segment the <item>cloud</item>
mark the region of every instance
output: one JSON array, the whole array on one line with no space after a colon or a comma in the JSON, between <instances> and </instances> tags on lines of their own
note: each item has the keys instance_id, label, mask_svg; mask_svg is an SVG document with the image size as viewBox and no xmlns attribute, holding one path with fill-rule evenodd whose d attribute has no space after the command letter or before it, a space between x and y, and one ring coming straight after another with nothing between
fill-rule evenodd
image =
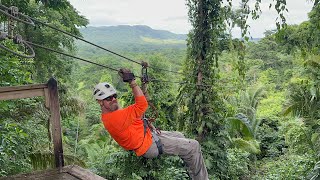
<instances>
[{"instance_id":1,"label":"cloud","mask_svg":"<svg viewBox=\"0 0 320 180\"><path fill-rule=\"evenodd\" d=\"M70 2L80 13L88 18L91 26L129 25L146 25L155 29L168 30L175 33L182 33L186 34L192 28L188 19L188 9L186 5L186 0L107 0L69 0ZM275 22L278 15L274 9L269 10L269 4L273 2L273 0L265 0L260 4L262 12L261 18L255 21L249 20L248 22L251 27L250 30L252 36L257 37L263 37L263 32L276 28ZM313 4L304 0L287 0L287 7L290 12L285 14L289 24L297 24L307 20L307 12L310 11ZM240 0L232 0L236 8L239 4ZM250 6L254 5L255 0L250 0Z\"/></svg>"}]
</instances>

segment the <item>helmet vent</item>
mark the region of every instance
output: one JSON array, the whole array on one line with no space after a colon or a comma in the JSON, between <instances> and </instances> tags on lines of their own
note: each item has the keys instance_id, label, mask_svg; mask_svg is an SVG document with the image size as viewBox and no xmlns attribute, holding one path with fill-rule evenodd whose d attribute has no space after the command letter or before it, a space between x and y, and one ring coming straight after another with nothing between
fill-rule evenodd
<instances>
[{"instance_id":1,"label":"helmet vent","mask_svg":"<svg viewBox=\"0 0 320 180\"><path fill-rule=\"evenodd\" d=\"M98 89L94 91L94 95L96 95L98 91L99 92L101 90Z\"/></svg>"}]
</instances>

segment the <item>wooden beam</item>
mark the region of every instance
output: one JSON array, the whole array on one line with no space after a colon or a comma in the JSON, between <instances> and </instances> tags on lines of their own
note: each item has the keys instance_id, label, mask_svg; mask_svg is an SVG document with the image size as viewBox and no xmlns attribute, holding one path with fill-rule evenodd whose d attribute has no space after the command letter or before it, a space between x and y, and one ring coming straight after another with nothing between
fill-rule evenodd
<instances>
[{"instance_id":1,"label":"wooden beam","mask_svg":"<svg viewBox=\"0 0 320 180\"><path fill-rule=\"evenodd\" d=\"M30 85L18 86L0 87L0 93L3 92L7 92L16 91L25 90L36 89L40 89L47 88L47 84L38 84L34 85Z\"/></svg>"},{"instance_id":2,"label":"wooden beam","mask_svg":"<svg viewBox=\"0 0 320 180\"><path fill-rule=\"evenodd\" d=\"M56 167L60 168L64 166L64 161L62 145L61 122L60 124L60 111L58 95L57 82L55 79L51 78L48 82L48 83L49 105L51 114L50 120L51 124L51 128L53 136L52 135L54 148L55 161Z\"/></svg>"},{"instance_id":3,"label":"wooden beam","mask_svg":"<svg viewBox=\"0 0 320 180\"><path fill-rule=\"evenodd\" d=\"M0 180L57 180L105 180L104 178L93 173L88 170L76 165L68 165L70 166L65 166L62 168L58 168L39 171L35 171L28 173L21 174L5 177L0 177Z\"/></svg>"},{"instance_id":4,"label":"wooden beam","mask_svg":"<svg viewBox=\"0 0 320 180\"><path fill-rule=\"evenodd\" d=\"M83 180L106 180L100 176L97 175L87 170L80 167L81 166L74 165L70 165L63 168L63 170L65 170L71 175L72 175L77 178Z\"/></svg>"},{"instance_id":5,"label":"wooden beam","mask_svg":"<svg viewBox=\"0 0 320 180\"><path fill-rule=\"evenodd\" d=\"M0 100L10 100L14 99L27 98L40 96L44 96L44 90L42 89L34 89L30 90L25 90L9 92L0 92Z\"/></svg>"},{"instance_id":6,"label":"wooden beam","mask_svg":"<svg viewBox=\"0 0 320 180\"><path fill-rule=\"evenodd\" d=\"M40 84L38 85L31 85L23 86L5 87L0 87L0 100L7 100L14 99L27 98L41 96L45 96L44 89L48 88L46 84Z\"/></svg>"}]
</instances>

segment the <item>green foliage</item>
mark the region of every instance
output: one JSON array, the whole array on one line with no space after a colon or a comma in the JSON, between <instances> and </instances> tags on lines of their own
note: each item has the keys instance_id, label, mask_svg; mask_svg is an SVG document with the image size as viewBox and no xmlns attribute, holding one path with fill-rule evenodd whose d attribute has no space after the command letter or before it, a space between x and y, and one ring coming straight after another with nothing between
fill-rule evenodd
<instances>
[{"instance_id":1,"label":"green foliage","mask_svg":"<svg viewBox=\"0 0 320 180\"><path fill-rule=\"evenodd\" d=\"M285 139L286 144L289 146L289 151L293 153L303 154L307 152L311 154L316 152L313 152L313 146L311 141L312 133L311 129L307 128L305 124L304 119L300 118L295 118L284 123L282 131L284 131Z\"/></svg>"},{"instance_id":2,"label":"green foliage","mask_svg":"<svg viewBox=\"0 0 320 180\"><path fill-rule=\"evenodd\" d=\"M38 1L26 1L28 0L15 1L3 0L1 4L8 6L17 6L22 13L45 22L47 22L61 29L74 34L79 35L79 32L76 26L84 26L89 22L82 16L78 15L78 12L73 8L69 2L65 0L57 2L50 1L46 1L46 3L42 3ZM48 52L44 50L35 48L36 57L33 60L31 71L33 75L32 79L38 82L44 82L51 77L54 76L61 79L60 81L67 79L65 76L70 75L70 71L71 61L65 61L69 59L67 58L60 57L52 52ZM57 32L47 27L43 27L37 24L35 28L23 25L20 22L15 29L15 33L22 35L23 39L55 49L59 51L63 51L65 50L72 51L74 48L73 43L73 39L66 35ZM20 69L17 67L13 69Z\"/></svg>"},{"instance_id":3,"label":"green foliage","mask_svg":"<svg viewBox=\"0 0 320 180\"><path fill-rule=\"evenodd\" d=\"M0 86L19 85L24 84L31 83L31 72L30 72L33 62L33 60L21 59L18 58L13 56L2 49L0 49L0 58L1 56L0 63L0 75L1 77L0 82ZM2 44L8 48L16 50L18 50L13 43L9 41L6 41Z\"/></svg>"},{"instance_id":4,"label":"green foliage","mask_svg":"<svg viewBox=\"0 0 320 180\"><path fill-rule=\"evenodd\" d=\"M32 166L33 170L37 170L52 169L56 168L55 159L55 157L53 153L51 152L36 152L38 153L33 153L29 154L29 156ZM69 165L78 165L84 167L85 167L85 163L78 158L72 155L70 155L64 154L64 162L66 166Z\"/></svg>"},{"instance_id":5,"label":"green foliage","mask_svg":"<svg viewBox=\"0 0 320 180\"><path fill-rule=\"evenodd\" d=\"M27 157L30 150L31 146L29 139L30 138L23 129L21 125L1 120L0 129L0 143L1 141L0 150L0 176L4 176L18 173L22 171L29 171L31 168Z\"/></svg>"},{"instance_id":6,"label":"green foliage","mask_svg":"<svg viewBox=\"0 0 320 180\"><path fill-rule=\"evenodd\" d=\"M315 165L312 172L306 177L311 180L315 180L319 178L320 172L320 168L319 164L320 166L320 161L318 161Z\"/></svg>"},{"instance_id":7,"label":"green foliage","mask_svg":"<svg viewBox=\"0 0 320 180\"><path fill-rule=\"evenodd\" d=\"M249 153L237 148L232 148L234 149L228 149L228 178L231 179L237 180L240 179L244 179L248 178L250 172L249 167L250 164Z\"/></svg>"},{"instance_id":8,"label":"green foliage","mask_svg":"<svg viewBox=\"0 0 320 180\"><path fill-rule=\"evenodd\" d=\"M169 178L178 179L189 179L186 170L182 166L182 160L178 157L161 157L160 159L156 159L148 160L141 157L137 157L130 152L120 151L122 152L117 152L110 154L105 161L106 165L102 168L103 172L102 176L106 177L108 179L120 178L129 180L130 179L151 179L164 180Z\"/></svg>"},{"instance_id":9,"label":"green foliage","mask_svg":"<svg viewBox=\"0 0 320 180\"><path fill-rule=\"evenodd\" d=\"M158 112L159 117L156 122L156 125L166 130L176 130L178 122L178 108L176 99L177 93L178 88L176 84L169 83L164 81L170 81L174 78L173 73L169 74L166 72L157 69L171 69L167 64L169 64L168 60L162 56L159 55L149 56L149 63L155 68L148 71L149 78L156 80L151 83L149 83L148 88L148 92L150 101L155 107ZM152 112L152 108L150 104L147 114L150 117L155 117L154 112ZM176 79L175 81L180 81L180 79Z\"/></svg>"},{"instance_id":10,"label":"green foliage","mask_svg":"<svg viewBox=\"0 0 320 180\"><path fill-rule=\"evenodd\" d=\"M286 115L291 112L293 116L297 116L304 117L308 119L311 126L315 125L315 121L320 117L319 114L319 109L318 109L320 101L319 102L320 93L319 89L315 86L311 85L309 81L303 81L296 83L292 83L290 86L290 92L291 90L290 98L288 104L284 113Z\"/></svg>"},{"instance_id":11,"label":"green foliage","mask_svg":"<svg viewBox=\"0 0 320 180\"><path fill-rule=\"evenodd\" d=\"M285 136L281 130L279 129L280 125L280 124L277 120L271 119L267 118L269 119L262 119L259 130L257 136L258 141L259 140L260 144L260 148L261 152L257 157L259 160L265 158L274 158L279 157L279 156L284 154L287 147L288 147L285 143Z\"/></svg>"},{"instance_id":12,"label":"green foliage","mask_svg":"<svg viewBox=\"0 0 320 180\"><path fill-rule=\"evenodd\" d=\"M246 116L246 115L239 113L241 114L236 114L236 116L235 117L231 117L227 118L228 124L229 125L228 129L230 129L230 133L229 133L231 137L241 137L241 136L253 138L254 136L252 126L249 119ZM237 134L238 133L240 134Z\"/></svg>"},{"instance_id":13,"label":"green foliage","mask_svg":"<svg viewBox=\"0 0 320 180\"><path fill-rule=\"evenodd\" d=\"M284 92L272 92L271 90L271 92L267 94L265 98L260 101L259 107L257 110L257 117L260 118L264 118L269 117L267 118L275 119L280 116L283 110L283 105L285 102L285 97Z\"/></svg>"},{"instance_id":14,"label":"green foliage","mask_svg":"<svg viewBox=\"0 0 320 180\"><path fill-rule=\"evenodd\" d=\"M1 176L15 174L32 170L31 164L36 165L41 165L42 161L49 164L53 161L46 161L53 155L44 155L52 149L50 142L51 138L50 131L47 121L49 117L48 112L39 102L43 103L44 99L39 98L26 99L0 102L1 120L1 125L3 122L4 130L1 126L1 138L8 143L2 143L1 152L5 152L4 156L1 155L1 162L7 165L1 165ZM62 117L66 117L72 115L77 114L83 107L80 101L74 96L66 95L68 91L64 83L68 82L72 63L64 61L68 59L59 57L56 54L42 50L36 49L36 57L32 59L24 59L16 57L8 52L1 50L0 53L1 58L0 65L0 71L1 75L0 86L8 86L29 84L38 82L42 83L46 82L48 78L54 76L58 78ZM82 26L87 24L87 20L78 14L68 1L29 1L25 0L17 1L10 1L4 0L0 3L7 6L17 6L21 12L39 20L48 22L59 28L63 29L70 33L79 34L77 26ZM74 48L73 41L71 38L56 32L51 29L37 25L33 27L28 26L18 23L15 29L15 34L21 34L23 39L54 48L61 51L65 50L71 52ZM18 52L18 48L9 40L4 42L7 47ZM9 128L5 124L13 124L15 128ZM30 158L32 154L39 154L33 158ZM5 18L1 18L1 22L5 21ZM21 135L28 134L27 138Z\"/></svg>"},{"instance_id":15,"label":"green foliage","mask_svg":"<svg viewBox=\"0 0 320 180\"><path fill-rule=\"evenodd\" d=\"M252 9L248 0L242 1L241 9L231 13L231 6L220 0L201 1L189 0L188 4L190 21L195 28L189 33L187 55L185 44L175 44L176 40L183 41L186 37L162 31L156 31L144 26L99 28L80 29L86 39L107 47L111 47L132 59L144 59L153 67L181 72L181 66L184 65L185 82L179 94L181 105L176 101L178 85L160 81L182 81L179 75L148 68L149 78L158 80L149 83L149 96L159 113L156 126L169 130L181 129L191 137L198 137L201 143L205 160L211 179L304 179L308 174L310 179L319 177L320 134L319 129L319 49L319 12L318 0L309 15L310 21L275 32L267 31L264 39L254 43L229 39L227 20L234 18L234 24L242 28L242 34L245 40L248 33L247 19L250 12L255 19L259 17L261 0L256 1ZM64 155L66 164L79 164L108 179L189 179L183 163L179 157L167 157L163 156L159 159L147 160L124 151L112 140L100 122L100 108L92 97L92 87L99 82L112 82L122 96L118 99L123 106L132 103L132 95L130 90L120 79L116 73L96 66L83 63L74 64L70 59L36 48L37 57L30 60L18 58L5 51L0 50L0 86L20 85L47 81L50 76L58 77L61 108ZM0 139L2 143L0 147L0 176L4 176L53 166L51 135L48 129L48 111L43 107L41 98L28 99L0 102ZM73 34L80 35L77 27L87 25L87 20L78 14L68 1L53 1L1 0L4 5L15 5L26 14L51 24ZM73 39L54 31L46 26L38 25L34 28L19 24L16 30L26 39L65 52L74 53L75 48ZM137 66L92 47L78 43L79 55L113 68L130 67L138 76L141 69ZM285 0L274 1L275 8L280 14L280 21L284 22L282 12L286 10L284 6ZM286 113L300 117L285 119L279 117L285 99L288 104ZM12 49L19 49L9 40L2 42ZM262 89L246 90L250 87L265 87L266 96L262 96ZM147 114L150 118L153 114L149 108ZM197 83L209 86L196 86ZM167 39L177 39L172 42ZM226 126L229 134L224 130Z\"/></svg>"},{"instance_id":16,"label":"green foliage","mask_svg":"<svg viewBox=\"0 0 320 180\"><path fill-rule=\"evenodd\" d=\"M261 171L257 172L257 176L253 176L253 179L272 179L276 180L285 179L305 179L308 173L312 168L314 163L314 159L306 154L304 155L290 155L282 156L279 158L275 160L270 161L270 160L261 162Z\"/></svg>"},{"instance_id":17,"label":"green foliage","mask_svg":"<svg viewBox=\"0 0 320 180\"><path fill-rule=\"evenodd\" d=\"M192 1L187 2L189 9L189 19L194 29L189 33L188 44L188 55L185 64L184 72L190 74L184 78L184 81L193 85L182 85L179 96L183 107L187 108L186 114L182 117L183 121L181 126L186 128L193 136L197 136L200 141L204 141L203 145L205 157L211 162L207 166L209 173L222 179L226 178L227 163L226 148L226 138L224 129L223 114L223 105L222 100L218 95L219 84L216 84L218 77L218 55L222 52L219 52L219 39L224 33L225 28L224 23L224 10L221 6L221 1L209 3L202 1ZM200 86L202 85L208 85L212 87ZM215 86L210 85L215 84Z\"/></svg>"},{"instance_id":18,"label":"green foliage","mask_svg":"<svg viewBox=\"0 0 320 180\"><path fill-rule=\"evenodd\" d=\"M250 153L254 154L258 154L261 153L260 149L259 142L258 142L254 139L244 140L246 139L239 138L236 138L232 139L232 142L236 148L238 148Z\"/></svg>"}]
</instances>

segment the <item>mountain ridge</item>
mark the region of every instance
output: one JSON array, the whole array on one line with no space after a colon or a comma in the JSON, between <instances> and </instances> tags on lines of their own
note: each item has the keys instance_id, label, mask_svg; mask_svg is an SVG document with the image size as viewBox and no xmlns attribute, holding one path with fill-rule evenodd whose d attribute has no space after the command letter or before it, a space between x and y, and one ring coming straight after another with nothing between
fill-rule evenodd
<instances>
[{"instance_id":1,"label":"mountain ridge","mask_svg":"<svg viewBox=\"0 0 320 180\"><path fill-rule=\"evenodd\" d=\"M119 25L117 26L98 26L100 27L89 26L85 28L79 28L80 33L82 34L84 39L88 40L91 42L104 47L109 48L116 50L135 52L139 52L160 51L166 49L186 49L186 44L187 34L176 34L166 30L157 30L145 25ZM77 41L78 48L83 51L88 51L93 50L91 46L81 41Z\"/></svg>"},{"instance_id":2,"label":"mountain ridge","mask_svg":"<svg viewBox=\"0 0 320 180\"><path fill-rule=\"evenodd\" d=\"M133 39L135 42L143 40L142 39L141 37L145 37L164 40L165 39L180 40L184 40L184 42L187 38L187 34L176 34L166 30L157 30L145 25L119 25L117 26L99 26L97 27L93 26L89 26L85 28L81 28L79 29L83 36L91 39L94 41L105 39L106 42L115 40L120 42L122 41L127 42L127 43L132 41Z\"/></svg>"}]
</instances>

